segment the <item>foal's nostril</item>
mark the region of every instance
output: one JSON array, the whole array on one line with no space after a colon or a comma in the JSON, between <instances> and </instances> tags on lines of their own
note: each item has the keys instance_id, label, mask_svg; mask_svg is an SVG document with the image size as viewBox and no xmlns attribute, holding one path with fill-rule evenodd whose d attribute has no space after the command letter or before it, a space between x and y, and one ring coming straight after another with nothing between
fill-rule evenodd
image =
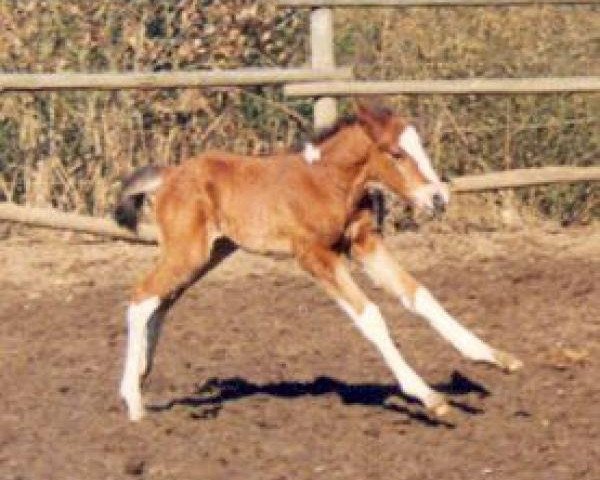
<instances>
[{"instance_id":1,"label":"foal's nostril","mask_svg":"<svg viewBox=\"0 0 600 480\"><path fill-rule=\"evenodd\" d=\"M443 197L443 196L438 193L434 194L432 199L434 208L435 211L441 213L445 211L445 207L446 203Z\"/></svg>"}]
</instances>

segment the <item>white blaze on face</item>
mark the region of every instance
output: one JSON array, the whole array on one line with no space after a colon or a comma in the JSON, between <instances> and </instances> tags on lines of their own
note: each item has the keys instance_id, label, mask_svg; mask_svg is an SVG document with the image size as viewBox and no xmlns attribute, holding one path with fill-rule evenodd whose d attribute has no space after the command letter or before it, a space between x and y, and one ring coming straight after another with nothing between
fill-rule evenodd
<instances>
[{"instance_id":1,"label":"white blaze on face","mask_svg":"<svg viewBox=\"0 0 600 480\"><path fill-rule=\"evenodd\" d=\"M430 205L431 197L436 194L440 195L447 204L449 200L449 192L447 186L442 183L432 166L431 161L423 146L419 135L413 126L408 125L403 131L398 140L399 145L414 161L417 165L419 170L422 174L430 183L419 190L423 190L417 193L419 197L429 197L419 202L426 206Z\"/></svg>"},{"instance_id":2,"label":"white blaze on face","mask_svg":"<svg viewBox=\"0 0 600 480\"><path fill-rule=\"evenodd\" d=\"M403 131L399 138L399 145L406 153L412 157L417 164L419 169L426 179L433 183L439 183L440 180L433 168L430 160L422 145L420 137L414 127L409 125Z\"/></svg>"},{"instance_id":3,"label":"white blaze on face","mask_svg":"<svg viewBox=\"0 0 600 480\"><path fill-rule=\"evenodd\" d=\"M321 153L320 149L310 142L306 142L304 148L303 152L302 154L306 162L310 164L317 162L321 159Z\"/></svg>"}]
</instances>

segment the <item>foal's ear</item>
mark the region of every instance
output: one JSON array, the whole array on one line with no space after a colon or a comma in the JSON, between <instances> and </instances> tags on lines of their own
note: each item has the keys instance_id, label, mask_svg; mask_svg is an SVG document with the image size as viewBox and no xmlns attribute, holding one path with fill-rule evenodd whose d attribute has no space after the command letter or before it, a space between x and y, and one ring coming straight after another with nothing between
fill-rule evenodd
<instances>
[{"instance_id":1,"label":"foal's ear","mask_svg":"<svg viewBox=\"0 0 600 480\"><path fill-rule=\"evenodd\" d=\"M358 112L367 108L368 108L369 104L369 103L366 97L352 97L351 102L352 105L357 112Z\"/></svg>"},{"instance_id":2,"label":"foal's ear","mask_svg":"<svg viewBox=\"0 0 600 480\"><path fill-rule=\"evenodd\" d=\"M365 128L372 140L377 141L381 136L383 132L384 126L381 120L382 120L376 113L373 107L367 104L362 100L357 100L356 103L357 117L359 121Z\"/></svg>"},{"instance_id":3,"label":"foal's ear","mask_svg":"<svg viewBox=\"0 0 600 480\"><path fill-rule=\"evenodd\" d=\"M381 109L382 105L385 105L384 97L380 95L373 96L363 96L353 97L352 102L357 112L361 111L368 111L375 112L379 109Z\"/></svg>"}]
</instances>

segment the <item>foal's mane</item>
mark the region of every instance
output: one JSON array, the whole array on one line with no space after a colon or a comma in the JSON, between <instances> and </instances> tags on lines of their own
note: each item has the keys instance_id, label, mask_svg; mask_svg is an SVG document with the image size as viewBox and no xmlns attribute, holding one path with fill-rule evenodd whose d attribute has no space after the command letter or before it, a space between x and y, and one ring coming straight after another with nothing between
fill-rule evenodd
<instances>
[{"instance_id":1,"label":"foal's mane","mask_svg":"<svg viewBox=\"0 0 600 480\"><path fill-rule=\"evenodd\" d=\"M341 130L346 127L354 125L358 123L362 123L361 119L356 115L345 115L337 120L333 125L320 130L315 133L311 139L311 142L317 146L327 140L336 134ZM382 123L390 119L394 115L392 110L386 107L378 106L373 107L369 107L369 116L373 119Z\"/></svg>"},{"instance_id":2,"label":"foal's mane","mask_svg":"<svg viewBox=\"0 0 600 480\"><path fill-rule=\"evenodd\" d=\"M332 125L319 130L312 135L310 139L311 143L318 145L322 143L338 133L339 131L348 126L354 125L360 121L356 115L347 115L340 118Z\"/></svg>"},{"instance_id":3,"label":"foal's mane","mask_svg":"<svg viewBox=\"0 0 600 480\"><path fill-rule=\"evenodd\" d=\"M338 119L332 126L326 127L319 130L310 135L307 141L316 146L321 144L340 132L344 128L357 124L361 124L364 122L355 114L346 114ZM392 110L386 107L378 106L372 106L368 108L369 116L373 119L382 123L390 119L394 114ZM293 151L297 153L302 151L306 142L306 141L303 142L294 146Z\"/></svg>"}]
</instances>

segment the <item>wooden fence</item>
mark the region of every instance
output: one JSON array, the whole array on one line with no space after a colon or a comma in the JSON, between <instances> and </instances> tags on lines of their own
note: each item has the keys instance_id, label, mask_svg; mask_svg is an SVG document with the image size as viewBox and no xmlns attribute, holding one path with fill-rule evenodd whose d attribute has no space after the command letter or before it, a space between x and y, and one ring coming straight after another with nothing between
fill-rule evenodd
<instances>
[{"instance_id":1,"label":"wooden fence","mask_svg":"<svg viewBox=\"0 0 600 480\"><path fill-rule=\"evenodd\" d=\"M537 78L478 79L446 80L414 80L392 81L334 81L312 82L284 85L284 91L287 96L294 97L312 97L324 95L329 96L401 94L530 94L566 92L587 92L600 91L600 77L585 77Z\"/></svg>"},{"instance_id":2,"label":"wooden fence","mask_svg":"<svg viewBox=\"0 0 600 480\"><path fill-rule=\"evenodd\" d=\"M600 3L598 0L277 0L278 5L285 7L309 7L313 8L324 7L449 7L466 6L485 7L539 5L549 4L552 5L572 5L595 4Z\"/></svg>"},{"instance_id":3,"label":"wooden fence","mask_svg":"<svg viewBox=\"0 0 600 480\"><path fill-rule=\"evenodd\" d=\"M351 68L336 66L334 52L333 7L436 7L481 6L492 7L526 5L559 4L569 5L600 4L599 0L276 0L280 7L311 8L310 25L311 68L248 69L182 72L167 72L145 73L141 72L88 74L83 73L31 74L0 74L0 92L7 91L86 89L102 90L129 89L188 88L274 84L284 85L284 93L288 96L314 97L314 128L325 127L334 122L337 116L336 97L343 95L400 94L497 94L600 91L600 77L557 77L506 79L486 79L370 81L353 81ZM455 193L561 182L600 181L600 167L575 168L571 167L547 167L540 169L516 170L463 177L453 180L451 187ZM118 227L108 220L88 217L45 209L22 207L5 203L0 205L0 219L75 230L140 241L155 242L155 231L146 227L142 228L137 236Z\"/></svg>"},{"instance_id":4,"label":"wooden fence","mask_svg":"<svg viewBox=\"0 0 600 480\"><path fill-rule=\"evenodd\" d=\"M0 91L19 91L72 90L76 89L89 90L156 89L173 88L187 88L231 86L265 85L327 80L331 81L348 80L353 77L351 68L347 67L341 68L316 67L312 68L244 68L228 70L162 72L90 73L23 74L0 74Z\"/></svg>"}]
</instances>

